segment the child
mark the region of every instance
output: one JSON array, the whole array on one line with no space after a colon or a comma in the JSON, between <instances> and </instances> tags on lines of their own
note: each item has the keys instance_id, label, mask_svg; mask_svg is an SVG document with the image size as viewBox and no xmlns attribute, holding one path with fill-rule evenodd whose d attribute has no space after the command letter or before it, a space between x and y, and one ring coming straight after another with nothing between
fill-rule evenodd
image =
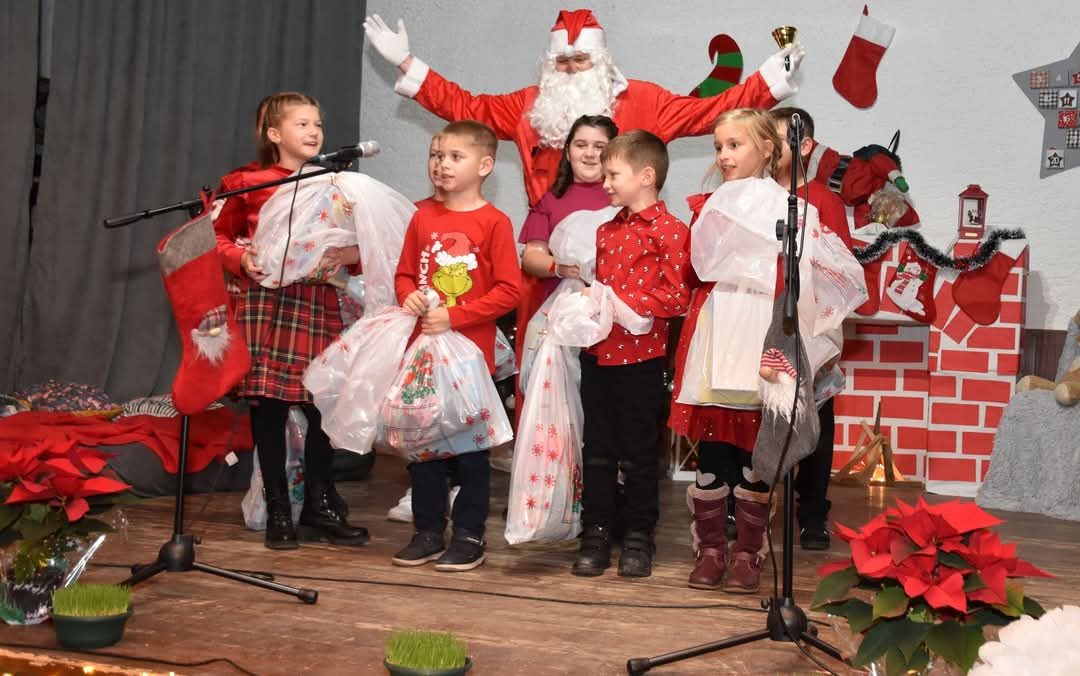
<instances>
[{"instance_id":1,"label":"child","mask_svg":"<svg viewBox=\"0 0 1080 676\"><path fill-rule=\"evenodd\" d=\"M815 377L820 422L820 434L815 453L799 462L795 482L795 489L798 495L797 517L800 528L800 544L804 550L825 550L829 548L830 538L826 523L831 503L826 497L831 473L835 429L833 397L843 389L844 376L834 360ZM817 180L806 182L805 167L814 146L814 121L804 109L792 107L772 109L769 114L776 126L778 136L786 141L781 144L782 153L773 177L784 189L790 189L792 171L796 171L798 195L818 209L821 224L836 233L850 250L852 246L845 206L838 196ZM788 135L792 114L798 114L802 121L803 134L799 150L802 169L793 164Z\"/></svg>"},{"instance_id":2,"label":"child","mask_svg":"<svg viewBox=\"0 0 1080 676\"><path fill-rule=\"evenodd\" d=\"M440 183L440 168L442 160L440 156L440 137L437 133L432 138L429 148L429 153L427 165L428 174L433 190L433 194L414 203L418 209L434 205L441 205L445 200L445 195ZM410 487L396 505L387 511L387 520L405 523L413 523L412 498L412 491ZM459 488L453 478L453 462L449 471L453 485L450 491L450 504L451 510Z\"/></svg>"},{"instance_id":3,"label":"child","mask_svg":"<svg viewBox=\"0 0 1080 676\"><path fill-rule=\"evenodd\" d=\"M451 123L439 133L439 181L444 197L443 205L419 209L409 224L395 280L402 307L421 316L419 331L433 335L453 328L474 342L484 354L490 371L494 372L495 319L515 308L520 292L520 272L510 219L483 198L480 188L494 166L497 141L493 131L482 123L469 120ZM393 564L414 567L433 560L438 571L468 571L482 564L485 557L484 529L488 511L490 466L487 451L479 450L454 457L409 464L415 532L409 544L393 556ZM447 523L447 478L449 462L457 462L457 475L461 488L452 508L453 534L449 548L445 547L444 533ZM437 291L442 304L429 310L426 292ZM451 266L456 269L450 274L437 274Z\"/></svg>"},{"instance_id":4,"label":"child","mask_svg":"<svg viewBox=\"0 0 1080 676\"><path fill-rule=\"evenodd\" d=\"M582 542L571 572L576 575L597 576L610 566L610 528L617 517L615 497L618 471L622 468L625 480L624 530L618 575L641 578L650 575L654 548L653 532L658 519L658 422L662 410L668 319L684 313L690 297L682 274L688 260L689 229L669 212L657 197L666 177L669 161L665 144L650 132L635 130L614 138L603 151L604 185L613 206L624 207L620 213L597 230L596 280L608 287L637 314L654 319L651 332L636 337L616 323L605 340L581 352L581 391L584 416Z\"/></svg>"},{"instance_id":5,"label":"child","mask_svg":"<svg viewBox=\"0 0 1080 676\"><path fill-rule=\"evenodd\" d=\"M333 485L333 449L321 426L321 417L302 381L307 364L333 341L344 328L335 289L322 283L299 283L272 290L258 284L268 275L255 263L255 248L237 243L251 240L259 224L260 209L277 187L236 195L214 205L214 224L223 265L240 286L236 310L252 359L252 368L237 388L238 394L251 400L252 431L264 480L267 509L265 546L271 549L296 549L299 535L308 540L323 540L342 545L363 545L369 538L366 529L349 525L342 513L341 500ZM323 140L321 113L317 101L304 93L284 92L270 96L263 107L259 148L260 170L240 169L222 178L222 191L251 186L291 175L320 151ZM299 521L299 532L293 525L285 467L286 456L285 431L289 407L299 404L309 422L305 445L305 498ZM326 279L343 266L355 265L359 260L358 246L330 249L320 262L320 278Z\"/></svg>"},{"instance_id":6,"label":"child","mask_svg":"<svg viewBox=\"0 0 1080 676\"><path fill-rule=\"evenodd\" d=\"M695 289L676 349L674 387L669 424L672 430L698 443L698 461L695 483L688 487L687 498L693 517L691 530L697 563L689 576L689 587L716 590L724 580L724 591L751 593L757 590L766 548L764 534L768 511L768 486L752 473L751 454L761 420L760 409L743 410L723 407L687 404L679 401L687 355L698 321L699 314L715 284L710 282L703 283L690 271L688 278ZM721 114L714 129L715 165L724 182L753 177L761 178L767 170L774 173L781 153L781 140L766 113L748 109L738 109ZM727 562L727 536L725 530L727 517L729 488L726 482L732 465L738 468L739 484L734 488L737 537L730 567ZM688 200L696 213L704 203L704 195Z\"/></svg>"}]
</instances>

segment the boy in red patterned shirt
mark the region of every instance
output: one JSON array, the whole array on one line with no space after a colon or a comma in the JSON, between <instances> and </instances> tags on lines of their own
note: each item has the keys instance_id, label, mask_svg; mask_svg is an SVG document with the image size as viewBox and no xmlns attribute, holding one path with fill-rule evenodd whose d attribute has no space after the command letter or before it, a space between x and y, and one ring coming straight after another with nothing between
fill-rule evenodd
<instances>
[{"instance_id":1,"label":"boy in red patterned shirt","mask_svg":"<svg viewBox=\"0 0 1080 676\"><path fill-rule=\"evenodd\" d=\"M689 260L689 228L668 212L658 196L667 175L668 157L664 143L652 133L638 129L612 139L603 152L604 186L613 204L624 209L597 231L596 281L606 285L637 315L653 318L652 328L643 335L634 335L616 323L607 338L581 352L581 393L585 422L583 456L583 539L572 570L575 575L598 576L610 565L610 525L617 519L615 496L618 472L623 471L626 501L621 514L624 530L618 574L625 577L649 577L654 551L653 532L658 519L658 448L662 413L667 394L663 382L669 319L685 313L689 299L683 271Z\"/></svg>"}]
</instances>

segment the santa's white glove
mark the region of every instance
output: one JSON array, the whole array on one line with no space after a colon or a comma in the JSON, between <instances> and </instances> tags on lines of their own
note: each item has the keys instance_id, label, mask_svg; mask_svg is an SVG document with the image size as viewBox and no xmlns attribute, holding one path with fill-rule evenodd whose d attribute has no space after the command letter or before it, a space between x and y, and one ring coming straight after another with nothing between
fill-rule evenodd
<instances>
[{"instance_id":1,"label":"santa's white glove","mask_svg":"<svg viewBox=\"0 0 1080 676\"><path fill-rule=\"evenodd\" d=\"M759 71L769 87L774 98L781 100L797 92L798 88L794 81L794 77L805 55L805 50L800 43L795 42L789 45L768 58L760 67Z\"/></svg>"},{"instance_id":2,"label":"santa's white glove","mask_svg":"<svg viewBox=\"0 0 1080 676\"><path fill-rule=\"evenodd\" d=\"M381 55L394 66L399 66L408 58L410 54L408 37L403 20L399 18L397 24L398 32L394 32L378 14L366 18L363 25L367 39Z\"/></svg>"}]
</instances>

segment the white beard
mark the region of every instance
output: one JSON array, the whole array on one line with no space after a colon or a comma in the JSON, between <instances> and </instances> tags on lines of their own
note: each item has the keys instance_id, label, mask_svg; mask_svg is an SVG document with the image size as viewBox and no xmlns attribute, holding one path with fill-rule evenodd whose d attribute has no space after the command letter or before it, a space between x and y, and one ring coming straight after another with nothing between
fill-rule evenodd
<instances>
[{"instance_id":1,"label":"white beard","mask_svg":"<svg viewBox=\"0 0 1080 676\"><path fill-rule=\"evenodd\" d=\"M527 114L530 124L539 135L541 147L562 148L573 122L583 115L613 115L617 96L625 87L625 82L605 54L595 53L593 57L593 68L572 74L555 71L554 61L548 58L542 63L538 95L531 110Z\"/></svg>"}]
</instances>

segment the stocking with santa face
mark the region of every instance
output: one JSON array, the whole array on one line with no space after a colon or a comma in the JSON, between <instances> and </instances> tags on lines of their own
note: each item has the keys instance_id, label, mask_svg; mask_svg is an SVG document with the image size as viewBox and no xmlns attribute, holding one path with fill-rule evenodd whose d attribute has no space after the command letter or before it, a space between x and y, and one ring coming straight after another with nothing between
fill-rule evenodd
<instances>
[{"instance_id":1,"label":"stocking with santa face","mask_svg":"<svg viewBox=\"0 0 1080 676\"><path fill-rule=\"evenodd\" d=\"M898 267L885 289L885 293L903 313L922 323L931 324L937 316L933 299L934 287L937 270L934 266L919 256L909 244L905 242L900 255Z\"/></svg>"},{"instance_id":2,"label":"stocking with santa face","mask_svg":"<svg viewBox=\"0 0 1080 676\"><path fill-rule=\"evenodd\" d=\"M183 347L183 356L172 387L173 404L182 414L190 415L203 411L213 402L226 394L248 372L251 363L242 328L236 322L232 314L221 261L217 249L210 211L206 210L202 215L186 223L163 239L158 246L159 264Z\"/></svg>"}]
</instances>

